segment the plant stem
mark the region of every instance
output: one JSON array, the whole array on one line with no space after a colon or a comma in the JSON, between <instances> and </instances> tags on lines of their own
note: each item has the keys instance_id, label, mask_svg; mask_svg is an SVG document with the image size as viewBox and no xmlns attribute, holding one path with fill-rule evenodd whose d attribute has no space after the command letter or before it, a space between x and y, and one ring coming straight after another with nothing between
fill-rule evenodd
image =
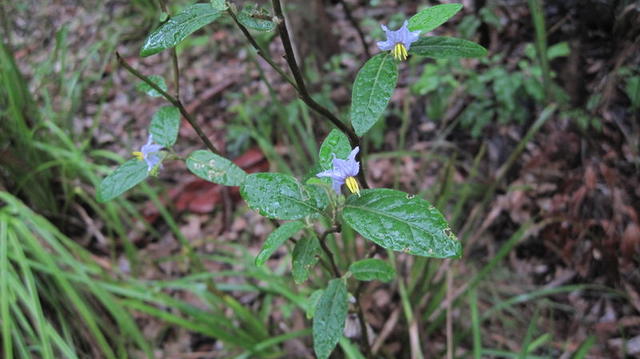
<instances>
[{"instance_id":1,"label":"plant stem","mask_svg":"<svg viewBox=\"0 0 640 359\"><path fill-rule=\"evenodd\" d=\"M372 357L372 349L369 340L365 317L363 308L361 304L361 294L366 282L360 281L354 292L354 295L358 312L357 313L360 325L362 329L362 333L363 346L365 350L365 355L368 359ZM377 246L373 246L367 255L367 258L373 258L377 252Z\"/></svg>"},{"instance_id":2,"label":"plant stem","mask_svg":"<svg viewBox=\"0 0 640 359\"><path fill-rule=\"evenodd\" d=\"M292 86L299 92L299 90L296 84L271 58L260 46L254 38L250 33L246 27L239 22L236 15L230 6L227 11L232 18L235 23L241 31L258 54L261 57L286 81Z\"/></svg>"},{"instance_id":3,"label":"plant stem","mask_svg":"<svg viewBox=\"0 0 640 359\"><path fill-rule=\"evenodd\" d=\"M312 109L325 117L348 136L352 147L360 146L360 142L358 137L355 132L341 121L325 107L316 102L310 95L306 87L302 73L296 61L291 40L287 28L285 19L280 0L272 0L274 12L278 19L277 25L282 43L285 50L285 58L293 75L297 85L298 93L302 100ZM369 187L364 174L364 167L361 162L361 170L358 174L358 178L365 189Z\"/></svg>"},{"instance_id":4,"label":"plant stem","mask_svg":"<svg viewBox=\"0 0 640 359\"><path fill-rule=\"evenodd\" d=\"M336 226L325 231L321 236L319 240L321 247L329 259L333 271L336 278L340 278L342 276L338 267L335 261L334 256L330 249L326 243L326 239L329 234L334 233L340 232L341 229L340 226Z\"/></svg>"},{"instance_id":5,"label":"plant stem","mask_svg":"<svg viewBox=\"0 0 640 359\"><path fill-rule=\"evenodd\" d=\"M342 6L344 10L346 16L348 20L352 25L355 29L361 42L364 52L367 58L371 57L367 42L366 42L364 33L357 20L353 16L345 0L337 0Z\"/></svg>"},{"instance_id":6,"label":"plant stem","mask_svg":"<svg viewBox=\"0 0 640 359\"><path fill-rule=\"evenodd\" d=\"M180 101L180 85L179 80L180 76L178 59L176 47L172 47L171 50L172 61L174 78L175 94L175 98ZM160 6L163 12L170 16L171 15L166 4L165 0L159 0Z\"/></svg>"},{"instance_id":7,"label":"plant stem","mask_svg":"<svg viewBox=\"0 0 640 359\"><path fill-rule=\"evenodd\" d=\"M159 93L169 102L177 108L178 108L183 117L186 119L209 150L217 155L221 155L220 151L217 149L204 133L201 127L197 123L195 119L186 109L180 100L163 90L146 76L135 69L124 60L118 52L115 53L119 64L123 67L130 73L144 82Z\"/></svg>"}]
</instances>

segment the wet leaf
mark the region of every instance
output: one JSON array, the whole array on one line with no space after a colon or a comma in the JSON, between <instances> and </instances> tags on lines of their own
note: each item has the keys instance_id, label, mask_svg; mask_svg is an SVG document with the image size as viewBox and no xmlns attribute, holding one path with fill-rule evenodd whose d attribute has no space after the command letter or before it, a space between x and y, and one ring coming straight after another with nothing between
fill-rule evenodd
<instances>
[{"instance_id":1,"label":"wet leaf","mask_svg":"<svg viewBox=\"0 0 640 359\"><path fill-rule=\"evenodd\" d=\"M353 86L352 95L351 120L352 125L357 135L361 136L367 132L378 120L386 108L396 86L398 73L396 63L392 56L387 52L377 55L368 60L358 73Z\"/></svg>"},{"instance_id":2,"label":"wet leaf","mask_svg":"<svg viewBox=\"0 0 640 359\"><path fill-rule=\"evenodd\" d=\"M187 166L190 171L197 176L205 180L215 183L227 186L241 186L247 176L246 172L229 160L213 153L207 150L198 150L190 154L186 161Z\"/></svg>"},{"instance_id":3,"label":"wet leaf","mask_svg":"<svg viewBox=\"0 0 640 359\"><path fill-rule=\"evenodd\" d=\"M287 240L304 228L304 223L300 221L294 221L292 222L288 222L283 224L275 230L269 235L255 259L256 266L264 265L271 255Z\"/></svg>"},{"instance_id":4,"label":"wet leaf","mask_svg":"<svg viewBox=\"0 0 640 359\"><path fill-rule=\"evenodd\" d=\"M348 137L341 131L337 129L333 129L327 136L321 145L319 152L319 160L321 169L326 170L331 169L333 166L332 162L334 153L338 159L346 159L351 151L351 146Z\"/></svg>"},{"instance_id":5,"label":"wet leaf","mask_svg":"<svg viewBox=\"0 0 640 359\"><path fill-rule=\"evenodd\" d=\"M361 196L352 195L347 199L343 212L343 217L349 225L364 237L387 249L428 257L442 258L461 257L461 245L451 230L444 216L433 206L423 199L414 197L404 192L388 189L370 189L361 191Z\"/></svg>"},{"instance_id":6,"label":"wet leaf","mask_svg":"<svg viewBox=\"0 0 640 359\"><path fill-rule=\"evenodd\" d=\"M329 282L327 287L322 294L317 304L313 319L313 326L312 330L313 334L314 350L318 359L327 359L342 336L346 319L348 312L348 295L346 287L342 279L334 279Z\"/></svg>"},{"instance_id":7,"label":"wet leaf","mask_svg":"<svg viewBox=\"0 0 640 359\"><path fill-rule=\"evenodd\" d=\"M373 258L365 259L355 262L350 265L349 270L357 280L366 281L378 280L384 282L389 282L395 277L396 273L394 268L384 260Z\"/></svg>"},{"instance_id":8,"label":"wet leaf","mask_svg":"<svg viewBox=\"0 0 640 359\"><path fill-rule=\"evenodd\" d=\"M458 38L450 37L433 36L431 37L425 37L421 38L412 44L409 53L421 56L436 58L472 58L485 56L487 54L487 50L482 46L470 41Z\"/></svg>"},{"instance_id":9,"label":"wet leaf","mask_svg":"<svg viewBox=\"0 0 640 359\"><path fill-rule=\"evenodd\" d=\"M271 14L264 8L260 7L256 4L246 4L240 12L237 17L239 22L246 27L257 31L266 32L271 31L275 28L275 24L271 20Z\"/></svg>"},{"instance_id":10,"label":"wet leaf","mask_svg":"<svg viewBox=\"0 0 640 359\"><path fill-rule=\"evenodd\" d=\"M163 95L155 89L145 82L141 82L137 84L136 88L140 91L152 97L159 97ZM165 92L167 90L167 86L164 78L158 75L152 75L147 78Z\"/></svg>"},{"instance_id":11,"label":"wet leaf","mask_svg":"<svg viewBox=\"0 0 640 359\"><path fill-rule=\"evenodd\" d=\"M165 147L170 147L174 145L177 139L180 123L180 113L177 107L171 106L163 106L153 115L149 130L153 137L153 141Z\"/></svg>"},{"instance_id":12,"label":"wet leaf","mask_svg":"<svg viewBox=\"0 0 640 359\"><path fill-rule=\"evenodd\" d=\"M324 291L323 289L320 289L316 290L311 294L307 300L306 309L306 315L307 319L312 319L314 316L317 305Z\"/></svg>"},{"instance_id":13,"label":"wet leaf","mask_svg":"<svg viewBox=\"0 0 640 359\"><path fill-rule=\"evenodd\" d=\"M319 187L312 185L304 185L300 183L293 177L285 174L275 173L255 173L247 176L245 181L241 188L241 195L252 209L258 210L260 214L269 218L274 218L288 220L299 219L309 215L317 214L328 205L328 199L326 193Z\"/></svg>"},{"instance_id":14,"label":"wet leaf","mask_svg":"<svg viewBox=\"0 0 640 359\"><path fill-rule=\"evenodd\" d=\"M216 20L222 13L221 9L208 3L198 3L187 7L177 14L169 18L170 19L162 24L148 36L140 52L140 56L145 57L158 53L164 50L175 46L191 34L206 25Z\"/></svg>"},{"instance_id":15,"label":"wet leaf","mask_svg":"<svg viewBox=\"0 0 640 359\"><path fill-rule=\"evenodd\" d=\"M122 194L144 180L148 177L148 167L145 161L143 161L136 159L131 159L126 162L117 168L101 182L97 189L97 200L100 202L106 202Z\"/></svg>"},{"instance_id":16,"label":"wet leaf","mask_svg":"<svg viewBox=\"0 0 640 359\"><path fill-rule=\"evenodd\" d=\"M302 283L308 279L310 271L317 262L318 260L318 254L320 247L318 240L315 236L305 236L298 241L295 246L292 255L292 274L295 282L298 284Z\"/></svg>"},{"instance_id":17,"label":"wet leaf","mask_svg":"<svg viewBox=\"0 0 640 359\"><path fill-rule=\"evenodd\" d=\"M410 31L415 31L420 30L422 35L423 35L433 30L441 25L460 11L464 7L460 4L443 4L426 8L413 16L408 20L409 24L408 27Z\"/></svg>"}]
</instances>

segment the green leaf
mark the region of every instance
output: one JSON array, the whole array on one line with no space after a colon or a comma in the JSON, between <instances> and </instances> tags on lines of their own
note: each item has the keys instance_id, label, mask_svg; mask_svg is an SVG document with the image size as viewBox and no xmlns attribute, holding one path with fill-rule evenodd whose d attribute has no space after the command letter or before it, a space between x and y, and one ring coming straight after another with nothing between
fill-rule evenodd
<instances>
[{"instance_id":1,"label":"green leaf","mask_svg":"<svg viewBox=\"0 0 640 359\"><path fill-rule=\"evenodd\" d=\"M411 47L409 53L421 56L436 58L468 58L481 57L487 55L487 50L482 46L470 41L458 38L450 37L433 36L418 39Z\"/></svg>"},{"instance_id":2,"label":"green leaf","mask_svg":"<svg viewBox=\"0 0 640 359\"><path fill-rule=\"evenodd\" d=\"M271 233L267 238L263 245L261 250L255 258L255 262L256 266L260 266L264 265L271 255L288 239L294 236L298 232L304 228L304 223L300 221L294 221L292 222L288 222L283 224Z\"/></svg>"},{"instance_id":3,"label":"green leaf","mask_svg":"<svg viewBox=\"0 0 640 359\"><path fill-rule=\"evenodd\" d=\"M220 11L224 11L228 8L225 0L210 0L210 3L212 7Z\"/></svg>"},{"instance_id":4,"label":"green leaf","mask_svg":"<svg viewBox=\"0 0 640 359\"><path fill-rule=\"evenodd\" d=\"M148 36L141 50L140 56L145 57L158 53L166 49L173 47L179 43L192 33L217 19L222 13L220 9L204 2L186 7L184 10L173 16L167 21L162 24Z\"/></svg>"},{"instance_id":5,"label":"green leaf","mask_svg":"<svg viewBox=\"0 0 640 359\"><path fill-rule=\"evenodd\" d=\"M332 161L333 159L333 155L340 159L346 159L352 150L348 137L341 131L337 129L333 129L325 139L321 145L319 152L319 163L322 170L327 170L333 167Z\"/></svg>"},{"instance_id":6,"label":"green leaf","mask_svg":"<svg viewBox=\"0 0 640 359\"><path fill-rule=\"evenodd\" d=\"M312 327L314 350L318 359L327 359L342 336L346 319L348 312L348 295L346 287L342 279L334 279L329 282L327 287L322 294L318 303L314 314Z\"/></svg>"},{"instance_id":7,"label":"green leaf","mask_svg":"<svg viewBox=\"0 0 640 359\"><path fill-rule=\"evenodd\" d=\"M240 12L237 17L239 22L246 27L257 31L266 32L271 31L275 28L275 24L271 20L271 14L264 8L260 7L256 4L246 4Z\"/></svg>"},{"instance_id":8,"label":"green leaf","mask_svg":"<svg viewBox=\"0 0 640 359\"><path fill-rule=\"evenodd\" d=\"M433 30L441 25L460 11L464 7L460 4L443 4L426 8L413 16L408 20L409 24L408 27L410 31L415 31L420 30L422 35L423 35Z\"/></svg>"},{"instance_id":9,"label":"green leaf","mask_svg":"<svg viewBox=\"0 0 640 359\"><path fill-rule=\"evenodd\" d=\"M426 201L403 192L389 189L371 189L361 191L361 197L353 195L347 199L343 212L343 217L349 225L364 237L387 249L398 251L420 256L440 258L461 257L461 245L451 230L445 218L436 208Z\"/></svg>"},{"instance_id":10,"label":"green leaf","mask_svg":"<svg viewBox=\"0 0 640 359\"><path fill-rule=\"evenodd\" d=\"M630 98L633 109L640 107L640 76L634 76L628 79L625 87L625 91L628 97Z\"/></svg>"},{"instance_id":11,"label":"green leaf","mask_svg":"<svg viewBox=\"0 0 640 359\"><path fill-rule=\"evenodd\" d=\"M361 136L367 132L378 120L387 106L395 88L398 74L397 65L392 56L387 52L377 55L368 60L358 73L355 80L352 92L351 123L357 135Z\"/></svg>"},{"instance_id":12,"label":"green leaf","mask_svg":"<svg viewBox=\"0 0 640 359\"><path fill-rule=\"evenodd\" d=\"M136 88L140 91L150 96L155 97L159 97L163 95L155 89L145 82L141 82L137 84ZM152 75L147 78L165 92L168 89L166 84L164 78L158 75Z\"/></svg>"},{"instance_id":13,"label":"green leaf","mask_svg":"<svg viewBox=\"0 0 640 359\"><path fill-rule=\"evenodd\" d=\"M97 189L97 200L100 202L106 202L122 194L144 180L148 177L148 168L146 162L138 159L131 159L124 163L116 169L101 182Z\"/></svg>"},{"instance_id":14,"label":"green leaf","mask_svg":"<svg viewBox=\"0 0 640 359\"><path fill-rule=\"evenodd\" d=\"M310 269L317 263L318 259L317 255L320 248L318 240L315 236L305 236L298 241L295 246L292 255L292 273L296 284L300 284L308 279Z\"/></svg>"},{"instance_id":15,"label":"green leaf","mask_svg":"<svg viewBox=\"0 0 640 359\"><path fill-rule=\"evenodd\" d=\"M369 259L365 259L355 262L350 265L349 270L357 280L366 281L378 280L384 282L389 282L395 277L396 273L395 269L385 261L380 259L371 258Z\"/></svg>"},{"instance_id":16,"label":"green leaf","mask_svg":"<svg viewBox=\"0 0 640 359\"><path fill-rule=\"evenodd\" d=\"M165 147L170 147L174 145L177 139L180 123L180 114L179 109L173 106L163 106L153 115L149 131L153 137L153 141Z\"/></svg>"},{"instance_id":17,"label":"green leaf","mask_svg":"<svg viewBox=\"0 0 640 359\"><path fill-rule=\"evenodd\" d=\"M324 291L323 289L320 289L316 290L311 294L307 300L306 307L306 315L307 319L312 319L314 316L317 305Z\"/></svg>"},{"instance_id":18,"label":"green leaf","mask_svg":"<svg viewBox=\"0 0 640 359\"><path fill-rule=\"evenodd\" d=\"M300 183L293 177L288 175L277 173L255 173L247 176L245 181L242 185L240 192L250 208L258 210L260 214L269 218L286 219L292 220L319 213L328 203L328 199L325 192L321 189L313 185L304 185Z\"/></svg>"},{"instance_id":19,"label":"green leaf","mask_svg":"<svg viewBox=\"0 0 640 359\"><path fill-rule=\"evenodd\" d=\"M241 186L244 182L247 176L246 172L229 160L213 153L207 150L197 150L190 154L186 161L187 166L190 171L197 176L205 180L215 183L227 186Z\"/></svg>"},{"instance_id":20,"label":"green leaf","mask_svg":"<svg viewBox=\"0 0 640 359\"><path fill-rule=\"evenodd\" d=\"M561 42L553 45L548 48L547 53L547 57L550 61L559 57L566 57L570 55L570 48L568 42Z\"/></svg>"}]
</instances>

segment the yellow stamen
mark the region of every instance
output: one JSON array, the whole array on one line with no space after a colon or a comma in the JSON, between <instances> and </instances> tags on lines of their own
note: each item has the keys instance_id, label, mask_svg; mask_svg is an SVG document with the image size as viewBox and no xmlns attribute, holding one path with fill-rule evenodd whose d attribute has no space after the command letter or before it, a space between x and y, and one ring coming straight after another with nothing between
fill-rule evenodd
<instances>
[{"instance_id":1,"label":"yellow stamen","mask_svg":"<svg viewBox=\"0 0 640 359\"><path fill-rule=\"evenodd\" d=\"M394 47L392 51L392 55L398 60L403 61L407 59L408 55L407 49L406 48L403 43L399 42Z\"/></svg>"},{"instance_id":2,"label":"yellow stamen","mask_svg":"<svg viewBox=\"0 0 640 359\"><path fill-rule=\"evenodd\" d=\"M132 151L132 155L139 160L143 160L144 159L144 155L143 153L138 151L134 151L133 153Z\"/></svg>"},{"instance_id":3,"label":"yellow stamen","mask_svg":"<svg viewBox=\"0 0 640 359\"><path fill-rule=\"evenodd\" d=\"M357 181L354 177L347 177L345 181L346 184L351 193L354 193L360 196L360 192L359 185Z\"/></svg>"}]
</instances>

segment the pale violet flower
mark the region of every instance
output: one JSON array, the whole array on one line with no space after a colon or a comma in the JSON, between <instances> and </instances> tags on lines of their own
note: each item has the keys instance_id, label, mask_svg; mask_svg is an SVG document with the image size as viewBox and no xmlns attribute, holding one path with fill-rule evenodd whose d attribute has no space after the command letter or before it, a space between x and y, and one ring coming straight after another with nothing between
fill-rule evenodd
<instances>
[{"instance_id":1,"label":"pale violet flower","mask_svg":"<svg viewBox=\"0 0 640 359\"><path fill-rule=\"evenodd\" d=\"M394 31L388 29L386 25L381 25L382 29L384 30L387 37L386 41L377 42L377 46L383 51L392 51L392 55L398 60L406 60L408 56L408 51L410 48L412 43L418 40L421 31L409 31L408 26L408 21L405 20L401 28Z\"/></svg>"},{"instance_id":2,"label":"pale violet flower","mask_svg":"<svg viewBox=\"0 0 640 359\"><path fill-rule=\"evenodd\" d=\"M132 153L137 159L146 161L148 168L149 173L160 163L161 159L159 155L159 151L164 147L159 144L153 144L153 138L151 134L149 134L147 143L141 147L140 151L136 151Z\"/></svg>"},{"instance_id":3,"label":"pale violet flower","mask_svg":"<svg viewBox=\"0 0 640 359\"><path fill-rule=\"evenodd\" d=\"M346 160L336 158L335 154L333 154L333 168L319 173L315 176L320 177L328 177L332 179L332 187L336 193L341 194L341 186L346 183L347 186L350 191L359 195L360 191L358 183L354 176L358 175L360 167L359 162L356 161L355 158L359 151L359 147L357 145L350 153Z\"/></svg>"}]
</instances>

